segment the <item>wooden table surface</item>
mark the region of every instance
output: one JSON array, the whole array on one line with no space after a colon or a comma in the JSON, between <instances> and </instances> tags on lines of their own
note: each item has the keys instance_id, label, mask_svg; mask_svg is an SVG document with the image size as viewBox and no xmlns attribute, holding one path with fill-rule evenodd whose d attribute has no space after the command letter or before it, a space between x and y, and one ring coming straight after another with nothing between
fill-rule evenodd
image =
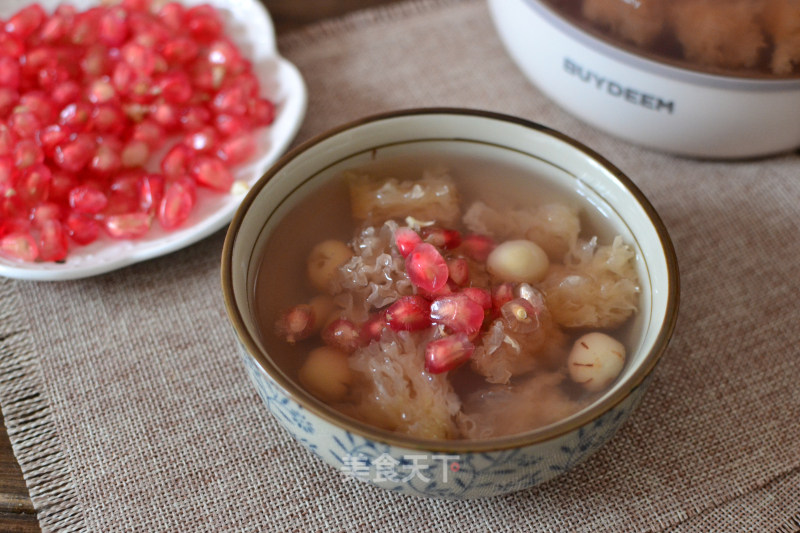
<instances>
[{"instance_id":1,"label":"wooden table surface","mask_svg":"<svg viewBox=\"0 0 800 533\"><path fill-rule=\"evenodd\" d=\"M39 533L41 530L35 517L35 512L19 466L14 456L2 417L0 412L0 533ZM278 34L292 30L325 18L336 17L355 10L401 1L403 0L260 0L267 6L276 28Z\"/></svg>"}]
</instances>

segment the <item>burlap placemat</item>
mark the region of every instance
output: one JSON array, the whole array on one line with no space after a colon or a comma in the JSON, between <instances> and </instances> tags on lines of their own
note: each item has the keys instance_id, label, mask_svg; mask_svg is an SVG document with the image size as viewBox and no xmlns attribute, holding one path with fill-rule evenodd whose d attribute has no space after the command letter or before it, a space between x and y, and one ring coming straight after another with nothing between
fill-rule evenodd
<instances>
[{"instance_id":1,"label":"burlap placemat","mask_svg":"<svg viewBox=\"0 0 800 533\"><path fill-rule=\"evenodd\" d=\"M333 21L281 38L280 49L304 72L310 91L309 113L298 140L369 113L404 107L442 105L481 108L519 115L561 130L603 153L638 183L663 217L674 240L682 271L682 311L674 341L658 369L644 403L613 441L578 469L541 487L492 500L453 502L403 497L353 482L312 458L279 427L259 401L239 361L218 288L223 231L183 251L110 274L75 282L41 283L0 280L0 403L44 531L571 531L721 531L796 532L800 526L800 342L800 292L796 265L800 259L800 156L793 154L759 161L732 163L688 161L648 151L612 139L563 113L522 78L501 47L483 0L410 2Z\"/></svg>"}]
</instances>

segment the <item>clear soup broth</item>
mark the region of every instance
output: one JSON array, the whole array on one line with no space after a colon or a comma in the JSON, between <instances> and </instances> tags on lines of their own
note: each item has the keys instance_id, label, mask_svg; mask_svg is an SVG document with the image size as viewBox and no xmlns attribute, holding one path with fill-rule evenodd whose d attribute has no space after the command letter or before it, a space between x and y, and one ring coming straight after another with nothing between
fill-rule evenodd
<instances>
[{"instance_id":1,"label":"clear soup broth","mask_svg":"<svg viewBox=\"0 0 800 533\"><path fill-rule=\"evenodd\" d=\"M297 191L262 247L253 298L264 347L284 373L321 401L346 415L383 429L425 439L487 439L529 431L573 415L610 390L636 348L640 301L639 261L631 237L592 191L584 190L577 178L568 187L547 177L558 170L540 160L541 172L531 171L529 157L520 153L503 161L487 156L494 148L471 143L428 142L429 150L410 159L398 146L362 154L308 180Z\"/></svg>"}]
</instances>

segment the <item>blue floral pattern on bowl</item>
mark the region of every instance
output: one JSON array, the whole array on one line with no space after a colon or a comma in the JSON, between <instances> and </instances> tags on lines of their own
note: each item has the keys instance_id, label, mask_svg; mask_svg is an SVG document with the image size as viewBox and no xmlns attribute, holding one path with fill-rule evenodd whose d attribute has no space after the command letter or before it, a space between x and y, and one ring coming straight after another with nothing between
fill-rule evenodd
<instances>
[{"instance_id":1,"label":"blue floral pattern on bowl","mask_svg":"<svg viewBox=\"0 0 800 533\"><path fill-rule=\"evenodd\" d=\"M468 499L496 496L536 486L570 470L590 456L610 439L639 403L649 380L636 387L623 401L593 421L557 438L520 448L487 452L471 452L455 455L432 451L408 449L372 440L333 425L305 409L293 400L275 383L242 346L240 351L249 375L264 403L280 424L311 452L338 470L345 480L360 480L385 489L410 495L448 499Z\"/></svg>"}]
</instances>

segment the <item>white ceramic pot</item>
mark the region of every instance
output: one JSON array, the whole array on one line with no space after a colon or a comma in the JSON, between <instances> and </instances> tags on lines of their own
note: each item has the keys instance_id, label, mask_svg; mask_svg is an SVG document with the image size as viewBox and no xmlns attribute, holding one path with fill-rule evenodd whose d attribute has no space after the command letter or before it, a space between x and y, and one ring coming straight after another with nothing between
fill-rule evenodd
<instances>
[{"instance_id":1,"label":"white ceramic pot","mask_svg":"<svg viewBox=\"0 0 800 533\"><path fill-rule=\"evenodd\" d=\"M306 448L344 474L354 475L379 487L412 495L454 499L488 497L535 486L573 468L600 448L631 414L645 392L650 374L666 348L677 318L679 287L676 257L666 230L652 206L632 182L604 158L574 140L538 124L495 113L454 109L422 109L377 115L335 129L292 150L265 174L247 195L229 227L222 256L222 286L228 315L240 343L240 354L261 398L280 424ZM588 407L559 422L526 433L484 440L435 441L418 439L374 428L352 419L316 400L271 359L260 331L253 295L264 246L285 213L329 180L339 179L342 171L384 158L412 157L432 150L445 154L466 153L499 164L514 162L536 179L574 192L593 212L585 215L601 219L634 248L641 290L641 305L634 321L628 364L614 386ZM419 464L422 476L409 475L409 464ZM387 475L386 467L394 467L393 475Z\"/></svg>"},{"instance_id":2,"label":"white ceramic pot","mask_svg":"<svg viewBox=\"0 0 800 533\"><path fill-rule=\"evenodd\" d=\"M511 56L525 75L544 93L567 111L588 123L617 137L653 149L691 157L728 159L758 157L797 149L800 145L800 79L752 79L708 74L680 68L636 55L616 47L579 29L542 2L535 0L489 0L491 15L501 38Z\"/></svg>"}]
</instances>

